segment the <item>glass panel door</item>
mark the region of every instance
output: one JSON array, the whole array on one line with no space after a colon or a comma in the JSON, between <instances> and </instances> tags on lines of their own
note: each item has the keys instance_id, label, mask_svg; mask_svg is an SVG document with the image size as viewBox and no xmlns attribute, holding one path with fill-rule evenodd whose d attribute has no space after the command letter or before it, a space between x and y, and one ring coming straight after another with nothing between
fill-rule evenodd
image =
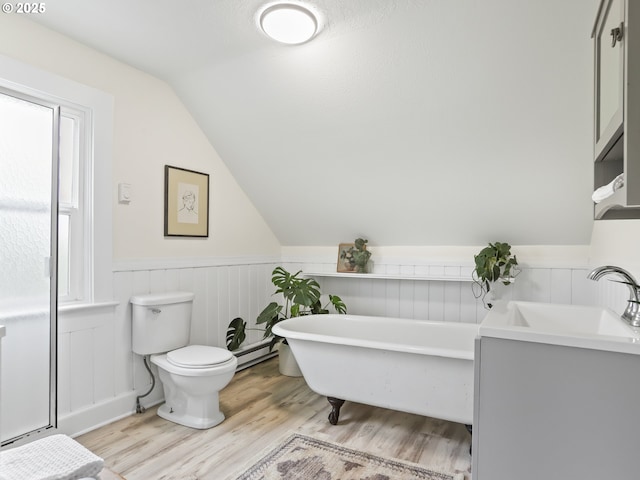
<instances>
[{"instance_id":1,"label":"glass panel door","mask_svg":"<svg viewBox=\"0 0 640 480\"><path fill-rule=\"evenodd\" d=\"M620 0L609 0L602 18L599 22L599 27L596 34L596 86L595 124L596 158L606 149L610 148L612 139L616 140L623 122L624 90L624 46L626 42L624 30L624 2Z\"/></svg>"},{"instance_id":2,"label":"glass panel door","mask_svg":"<svg viewBox=\"0 0 640 480\"><path fill-rule=\"evenodd\" d=\"M57 168L59 107L5 90L0 90L0 324L6 326L6 335L3 339L0 362L1 389L0 394L0 443L7 444L29 433L56 426L56 360L56 324L57 302L56 274L57 228Z\"/></svg>"}]
</instances>

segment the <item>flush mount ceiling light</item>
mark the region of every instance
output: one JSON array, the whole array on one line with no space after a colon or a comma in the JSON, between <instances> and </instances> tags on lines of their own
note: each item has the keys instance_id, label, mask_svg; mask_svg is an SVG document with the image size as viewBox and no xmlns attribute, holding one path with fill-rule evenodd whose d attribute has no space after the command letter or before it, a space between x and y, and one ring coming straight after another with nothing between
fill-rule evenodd
<instances>
[{"instance_id":1,"label":"flush mount ceiling light","mask_svg":"<svg viewBox=\"0 0 640 480\"><path fill-rule=\"evenodd\" d=\"M318 23L316 18L311 11L299 5L289 4L284 3L270 6L260 15L260 26L265 33L270 37L279 42L287 44L300 44L309 40L317 33Z\"/></svg>"}]
</instances>

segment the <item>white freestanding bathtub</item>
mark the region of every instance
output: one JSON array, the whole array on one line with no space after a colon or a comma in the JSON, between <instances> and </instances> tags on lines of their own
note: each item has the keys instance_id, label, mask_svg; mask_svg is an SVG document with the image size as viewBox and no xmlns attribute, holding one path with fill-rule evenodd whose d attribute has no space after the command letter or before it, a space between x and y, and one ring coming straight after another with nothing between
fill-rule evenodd
<instances>
[{"instance_id":1,"label":"white freestanding bathtub","mask_svg":"<svg viewBox=\"0 0 640 480\"><path fill-rule=\"evenodd\" d=\"M329 417L331 424L337 424L340 408L346 400L462 423L470 427L473 417L474 359L474 341L478 334L478 325L472 324L428 321L353 315L310 315L283 320L273 328L273 333L286 338L309 387L317 393L328 397L333 409Z\"/></svg>"}]
</instances>

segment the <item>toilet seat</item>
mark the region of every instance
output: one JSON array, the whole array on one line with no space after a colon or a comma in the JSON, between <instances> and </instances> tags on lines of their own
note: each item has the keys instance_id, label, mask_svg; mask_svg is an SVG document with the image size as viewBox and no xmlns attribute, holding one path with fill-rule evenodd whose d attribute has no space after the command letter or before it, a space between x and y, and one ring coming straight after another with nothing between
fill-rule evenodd
<instances>
[{"instance_id":1,"label":"toilet seat","mask_svg":"<svg viewBox=\"0 0 640 480\"><path fill-rule=\"evenodd\" d=\"M230 351L221 348L201 345L192 345L174 350L166 354L166 358L169 363L177 367L186 368L211 368L228 362L234 356Z\"/></svg>"}]
</instances>

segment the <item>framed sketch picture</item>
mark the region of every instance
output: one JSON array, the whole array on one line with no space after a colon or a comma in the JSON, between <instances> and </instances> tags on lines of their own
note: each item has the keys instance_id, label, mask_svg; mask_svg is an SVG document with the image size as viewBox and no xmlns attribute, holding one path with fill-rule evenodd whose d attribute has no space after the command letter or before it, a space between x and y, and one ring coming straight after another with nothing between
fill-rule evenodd
<instances>
[{"instance_id":1,"label":"framed sketch picture","mask_svg":"<svg viewBox=\"0 0 640 480\"><path fill-rule=\"evenodd\" d=\"M208 237L209 207L209 175L191 170L165 165L164 227L164 236Z\"/></svg>"}]
</instances>

